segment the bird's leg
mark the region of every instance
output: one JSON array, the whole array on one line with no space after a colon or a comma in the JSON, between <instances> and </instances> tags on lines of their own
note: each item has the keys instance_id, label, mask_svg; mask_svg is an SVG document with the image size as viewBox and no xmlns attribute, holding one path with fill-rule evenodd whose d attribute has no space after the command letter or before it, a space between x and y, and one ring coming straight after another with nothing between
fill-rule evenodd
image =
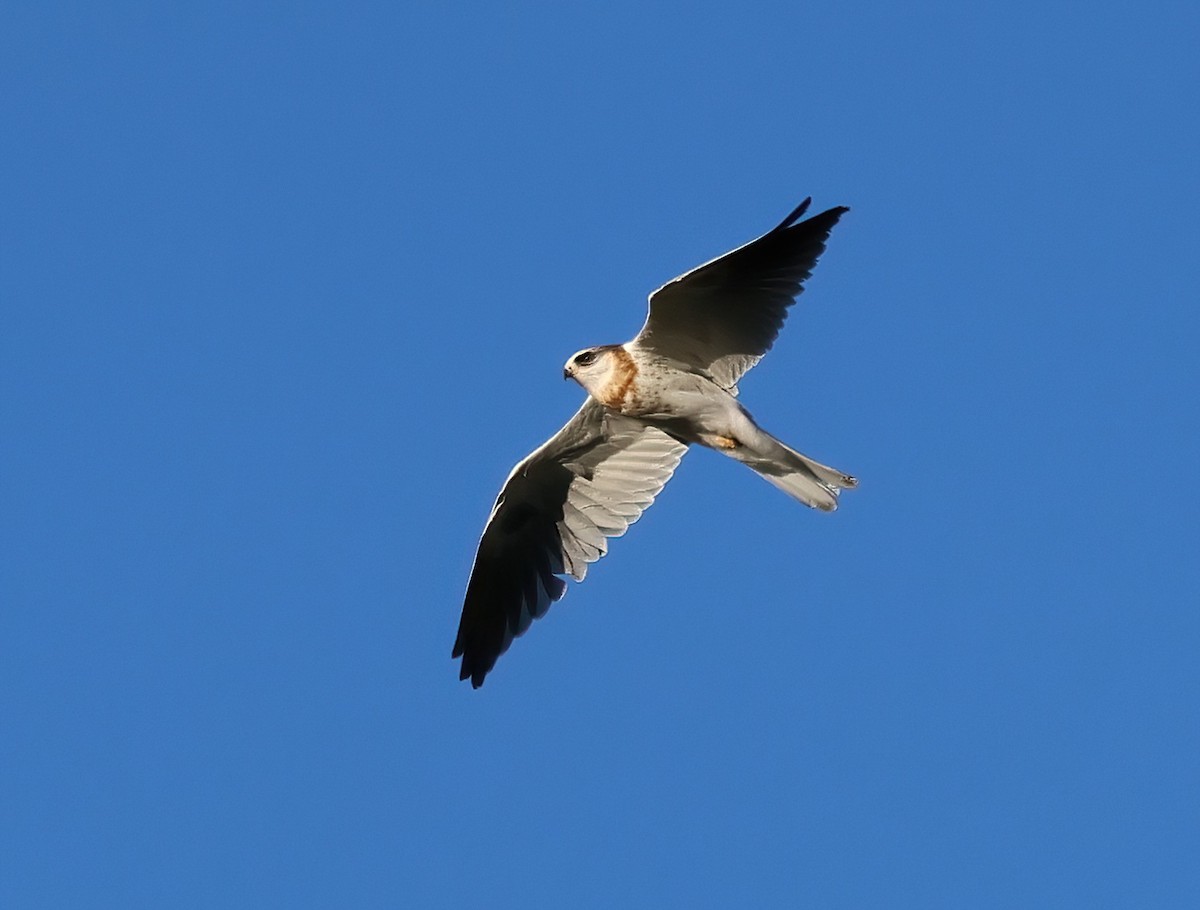
<instances>
[{"instance_id":1,"label":"bird's leg","mask_svg":"<svg viewBox=\"0 0 1200 910\"><path fill-rule=\"evenodd\" d=\"M704 441L713 448L725 451L731 451L739 447L740 443L733 437L721 435L713 435Z\"/></svg>"}]
</instances>

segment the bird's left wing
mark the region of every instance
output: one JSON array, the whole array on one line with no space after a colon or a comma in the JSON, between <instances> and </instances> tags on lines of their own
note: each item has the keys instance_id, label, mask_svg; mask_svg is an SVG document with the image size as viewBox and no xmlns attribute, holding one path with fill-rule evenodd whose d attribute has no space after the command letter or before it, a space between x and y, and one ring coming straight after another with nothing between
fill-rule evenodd
<instances>
[{"instance_id":1,"label":"bird's left wing","mask_svg":"<svg viewBox=\"0 0 1200 910\"><path fill-rule=\"evenodd\" d=\"M499 495L481 539L467 589L461 620L451 657L462 657L460 677L479 687L499 656L567 590L563 575L582 581L589 565L607 553L607 538L619 536L647 509L672 474L687 447L660 430L606 410L590 398L556 435L515 467Z\"/></svg>"},{"instance_id":2,"label":"bird's left wing","mask_svg":"<svg viewBox=\"0 0 1200 910\"><path fill-rule=\"evenodd\" d=\"M647 319L633 345L706 371L717 383L736 394L736 381L761 359L774 342L787 317L787 311L797 297L825 247L830 232L847 208L838 206L799 222L811 201L807 199L773 230L746 244L672 280L651 294Z\"/></svg>"}]
</instances>

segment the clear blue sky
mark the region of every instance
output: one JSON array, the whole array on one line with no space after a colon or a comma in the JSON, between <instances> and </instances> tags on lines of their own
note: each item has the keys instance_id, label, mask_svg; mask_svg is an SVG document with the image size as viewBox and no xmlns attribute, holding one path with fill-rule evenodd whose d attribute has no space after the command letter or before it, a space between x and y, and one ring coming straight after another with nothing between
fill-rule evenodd
<instances>
[{"instance_id":1,"label":"clear blue sky","mask_svg":"<svg viewBox=\"0 0 1200 910\"><path fill-rule=\"evenodd\" d=\"M0 906L23 907L1179 907L1200 905L1200 510L1197 349L1200 344L1200 70L1195 3L640 4L68 4L16 1L0 17L0 296ZM773 353L743 384L744 400L772 432L862 479L833 517L804 509L726 458L696 450L639 525L506 656L479 692L460 682L450 652L475 543L510 466L560 426L581 400L560 365L577 348L631 337L657 284L768 229L809 193L815 208L851 206Z\"/></svg>"}]
</instances>

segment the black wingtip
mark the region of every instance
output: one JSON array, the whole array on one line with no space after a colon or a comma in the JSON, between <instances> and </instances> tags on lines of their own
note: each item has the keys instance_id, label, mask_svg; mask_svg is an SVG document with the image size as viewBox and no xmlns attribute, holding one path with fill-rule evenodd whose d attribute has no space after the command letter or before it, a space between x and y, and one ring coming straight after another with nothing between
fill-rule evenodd
<instances>
[{"instance_id":1,"label":"black wingtip","mask_svg":"<svg viewBox=\"0 0 1200 910\"><path fill-rule=\"evenodd\" d=\"M806 211L812 202L811 196L804 199L774 230L779 230L788 227L795 223Z\"/></svg>"},{"instance_id":2,"label":"black wingtip","mask_svg":"<svg viewBox=\"0 0 1200 910\"><path fill-rule=\"evenodd\" d=\"M462 658L459 675L459 681L470 679L473 688L477 689L481 687L487 674L491 669L495 661L486 666L484 661L475 660L469 655L465 654L461 643L456 642L452 655L452 659Z\"/></svg>"},{"instance_id":3,"label":"black wingtip","mask_svg":"<svg viewBox=\"0 0 1200 910\"><path fill-rule=\"evenodd\" d=\"M472 666L465 658L460 669L459 680L463 681L470 679L473 690L482 687L485 678L490 669L481 669L477 666Z\"/></svg>"},{"instance_id":4,"label":"black wingtip","mask_svg":"<svg viewBox=\"0 0 1200 910\"><path fill-rule=\"evenodd\" d=\"M820 220L823 226L830 228L839 220L841 216L850 210L848 206L836 206L810 218L806 224ZM808 197L779 224L773 231L780 231L792 227L805 214L811 203L811 197Z\"/></svg>"},{"instance_id":5,"label":"black wingtip","mask_svg":"<svg viewBox=\"0 0 1200 910\"><path fill-rule=\"evenodd\" d=\"M844 214L850 211L849 207L845 206L836 206L809 219L809 222L819 222L827 229L831 229L840 219Z\"/></svg>"}]
</instances>

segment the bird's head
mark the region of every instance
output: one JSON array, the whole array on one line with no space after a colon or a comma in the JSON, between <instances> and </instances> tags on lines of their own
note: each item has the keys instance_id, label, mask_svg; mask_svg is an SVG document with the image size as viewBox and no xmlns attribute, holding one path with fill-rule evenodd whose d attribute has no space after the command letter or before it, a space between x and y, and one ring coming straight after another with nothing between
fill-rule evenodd
<instances>
[{"instance_id":1,"label":"bird's head","mask_svg":"<svg viewBox=\"0 0 1200 910\"><path fill-rule=\"evenodd\" d=\"M573 379L590 393L595 393L607 384L615 367L615 358L613 354L613 346L600 346L586 349L578 352L568 359L563 369L564 379Z\"/></svg>"}]
</instances>

